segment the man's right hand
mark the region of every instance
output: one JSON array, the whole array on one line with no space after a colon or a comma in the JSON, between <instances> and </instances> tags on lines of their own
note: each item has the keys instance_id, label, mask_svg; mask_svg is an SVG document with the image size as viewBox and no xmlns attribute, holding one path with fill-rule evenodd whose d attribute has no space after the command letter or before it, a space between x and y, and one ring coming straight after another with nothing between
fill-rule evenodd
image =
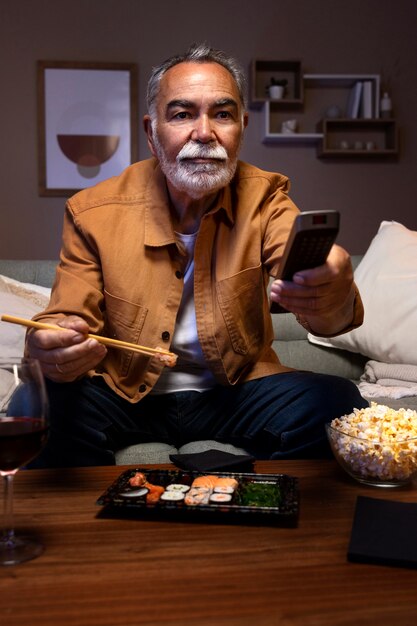
<instances>
[{"instance_id":1,"label":"man's right hand","mask_svg":"<svg viewBox=\"0 0 417 626\"><path fill-rule=\"evenodd\" d=\"M107 354L107 348L95 340L87 337L89 330L88 324L81 318L77 316L68 316L55 323L63 330L33 330L28 334L27 349L30 357L38 359L43 372L46 377L56 382L71 382L82 376L95 367Z\"/></svg>"}]
</instances>

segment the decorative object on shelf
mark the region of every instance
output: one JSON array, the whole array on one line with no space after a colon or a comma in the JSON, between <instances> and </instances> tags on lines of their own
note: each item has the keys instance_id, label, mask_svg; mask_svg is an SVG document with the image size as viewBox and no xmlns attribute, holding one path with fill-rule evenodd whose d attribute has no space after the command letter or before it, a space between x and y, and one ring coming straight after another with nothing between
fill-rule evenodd
<instances>
[{"instance_id":1,"label":"decorative object on shelf","mask_svg":"<svg viewBox=\"0 0 417 626\"><path fill-rule=\"evenodd\" d=\"M364 148L364 143L362 141L356 140L354 144L354 149L358 151L363 150Z\"/></svg>"},{"instance_id":2,"label":"decorative object on shelf","mask_svg":"<svg viewBox=\"0 0 417 626\"><path fill-rule=\"evenodd\" d=\"M297 60L278 60L252 59L250 66L249 89L249 107L256 109L260 109L268 102L279 108L286 108L294 106L302 106L303 100L303 85L301 61ZM284 94L277 99L269 91L269 87L277 86L284 87Z\"/></svg>"},{"instance_id":3,"label":"decorative object on shelf","mask_svg":"<svg viewBox=\"0 0 417 626\"><path fill-rule=\"evenodd\" d=\"M348 141L344 140L343 140L341 141L340 142L340 146L339 144L340 150L348 150L350 149L350 145Z\"/></svg>"},{"instance_id":4,"label":"decorative object on shelf","mask_svg":"<svg viewBox=\"0 0 417 626\"><path fill-rule=\"evenodd\" d=\"M297 131L297 120L295 119L289 119L291 120L287 120L282 123L281 132L284 134L289 134L296 133Z\"/></svg>"},{"instance_id":5,"label":"decorative object on shelf","mask_svg":"<svg viewBox=\"0 0 417 626\"><path fill-rule=\"evenodd\" d=\"M362 87L362 95L360 111L360 117L366 119L371 119L375 117L374 99L373 94L373 82L369 80L364 80Z\"/></svg>"},{"instance_id":6,"label":"decorative object on shelf","mask_svg":"<svg viewBox=\"0 0 417 626\"><path fill-rule=\"evenodd\" d=\"M359 114L361 99L363 83L361 81L357 81L350 90L349 95L347 106L346 117L350 119L354 119L358 118Z\"/></svg>"},{"instance_id":7,"label":"decorative object on shelf","mask_svg":"<svg viewBox=\"0 0 417 626\"><path fill-rule=\"evenodd\" d=\"M366 150L371 151L376 149L376 145L374 141L367 141L366 144Z\"/></svg>"},{"instance_id":8,"label":"decorative object on shelf","mask_svg":"<svg viewBox=\"0 0 417 626\"><path fill-rule=\"evenodd\" d=\"M285 88L289 82L285 79L276 79L272 76L270 80L270 85L267 86L267 92L270 99L275 100L279 100L283 98L285 93Z\"/></svg>"},{"instance_id":9,"label":"decorative object on shelf","mask_svg":"<svg viewBox=\"0 0 417 626\"><path fill-rule=\"evenodd\" d=\"M388 119L392 117L392 104L391 99L388 93L389 92L384 92L384 93L381 99L380 106L381 117L385 119Z\"/></svg>"},{"instance_id":10,"label":"decorative object on shelf","mask_svg":"<svg viewBox=\"0 0 417 626\"><path fill-rule=\"evenodd\" d=\"M337 119L341 118L342 114L340 107L337 105L331 105L326 109L325 113L325 117L331 119Z\"/></svg>"}]
</instances>

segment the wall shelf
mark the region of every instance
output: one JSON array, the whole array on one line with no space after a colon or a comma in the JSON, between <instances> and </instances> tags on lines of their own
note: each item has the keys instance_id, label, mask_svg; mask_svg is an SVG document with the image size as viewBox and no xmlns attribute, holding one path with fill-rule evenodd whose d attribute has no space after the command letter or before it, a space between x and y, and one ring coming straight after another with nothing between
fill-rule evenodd
<instances>
[{"instance_id":1,"label":"wall shelf","mask_svg":"<svg viewBox=\"0 0 417 626\"><path fill-rule=\"evenodd\" d=\"M284 99L281 101L265 100L264 104L265 126L265 136L270 143L277 134L277 141L281 141L282 130L282 123L290 118L295 119L298 125L298 133L293 133L290 137L297 142L296 134L308 135L316 133L317 122L327 116L329 110L334 109L343 119L347 119L349 98L354 85L359 82L369 82L372 86L372 120L379 117L379 92L380 86L379 75L335 75L307 74L303 76L304 88L304 98L301 107L292 107L290 102Z\"/></svg>"},{"instance_id":2,"label":"wall shelf","mask_svg":"<svg viewBox=\"0 0 417 626\"><path fill-rule=\"evenodd\" d=\"M254 108L261 108L268 99L267 92L267 88L272 78L287 80L287 85L285 91L285 97L281 100L274 100L274 103L281 107L294 107L301 106L303 102L303 87L301 61L295 60L286 60L282 61L266 60L253 60L251 65L250 74L250 105Z\"/></svg>"},{"instance_id":3,"label":"wall shelf","mask_svg":"<svg viewBox=\"0 0 417 626\"><path fill-rule=\"evenodd\" d=\"M376 74L324 74L302 73L301 61L279 61L253 60L251 67L251 106L263 109L265 124L263 143L292 144L317 144L317 153L320 158L342 157L362 157L369 158L398 156L398 132L395 120L381 119L379 107L380 97L380 76ZM282 100L272 100L267 97L267 88L272 78L287 78L288 88ZM283 132L283 123L294 119L297 129L294 133Z\"/></svg>"},{"instance_id":4,"label":"wall shelf","mask_svg":"<svg viewBox=\"0 0 417 626\"><path fill-rule=\"evenodd\" d=\"M322 104L326 100L328 106L335 105L339 107L342 115L349 118L352 117L348 112L351 94L358 83L362 85L369 83L369 92L368 96L370 103L369 107L370 111L366 114L359 108L357 115L353 117L378 118L380 113L379 109L380 95L380 76L375 74L304 74L303 79L306 97L305 104L308 107L316 101L317 101L320 93ZM320 92L315 93L311 90L320 90Z\"/></svg>"},{"instance_id":5,"label":"wall shelf","mask_svg":"<svg viewBox=\"0 0 417 626\"><path fill-rule=\"evenodd\" d=\"M296 133L292 134L288 133L265 133L264 139L264 143L285 143L289 144L300 143L316 143L323 139L323 133Z\"/></svg>"},{"instance_id":6,"label":"wall shelf","mask_svg":"<svg viewBox=\"0 0 417 626\"><path fill-rule=\"evenodd\" d=\"M377 158L386 157L397 157L399 150L399 136L396 121L392 119L361 119L355 120L347 119L330 120L322 120L319 127L323 134L323 139L319 144L317 153L320 158L347 157Z\"/></svg>"}]
</instances>

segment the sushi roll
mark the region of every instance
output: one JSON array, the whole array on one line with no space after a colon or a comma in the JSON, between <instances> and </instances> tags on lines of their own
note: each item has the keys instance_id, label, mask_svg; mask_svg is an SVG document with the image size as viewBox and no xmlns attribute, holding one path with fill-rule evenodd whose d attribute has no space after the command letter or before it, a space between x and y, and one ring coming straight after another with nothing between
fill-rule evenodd
<instances>
[{"instance_id":1,"label":"sushi roll","mask_svg":"<svg viewBox=\"0 0 417 626\"><path fill-rule=\"evenodd\" d=\"M225 494L233 494L235 490L231 485L216 485L214 488L214 493Z\"/></svg>"},{"instance_id":2,"label":"sushi roll","mask_svg":"<svg viewBox=\"0 0 417 626\"><path fill-rule=\"evenodd\" d=\"M238 486L238 482L235 478L229 477L219 477L216 482L215 487L215 491L221 492L220 488L224 489L223 493L230 493L234 491ZM230 492L227 488L231 489L231 491Z\"/></svg>"},{"instance_id":3,"label":"sushi roll","mask_svg":"<svg viewBox=\"0 0 417 626\"><path fill-rule=\"evenodd\" d=\"M189 506L193 506L205 504L208 504L211 493L210 489L202 487L192 487L189 492L185 496L185 503Z\"/></svg>"},{"instance_id":4,"label":"sushi roll","mask_svg":"<svg viewBox=\"0 0 417 626\"><path fill-rule=\"evenodd\" d=\"M160 500L170 502L176 502L183 501L185 497L185 495L183 491L175 490L170 489L172 490L167 489L160 497Z\"/></svg>"},{"instance_id":5,"label":"sushi roll","mask_svg":"<svg viewBox=\"0 0 417 626\"><path fill-rule=\"evenodd\" d=\"M232 495L229 493L216 493L216 492L211 494L210 498L210 502L220 504L230 503L232 499Z\"/></svg>"},{"instance_id":6,"label":"sushi roll","mask_svg":"<svg viewBox=\"0 0 417 626\"><path fill-rule=\"evenodd\" d=\"M218 477L213 475L202 475L204 476L199 476L194 479L192 485L192 487L200 487L207 488L211 490L213 490L216 483L218 479Z\"/></svg>"},{"instance_id":7,"label":"sushi roll","mask_svg":"<svg viewBox=\"0 0 417 626\"><path fill-rule=\"evenodd\" d=\"M176 483L172 483L166 487L166 491L172 491L176 492L183 493L183 494L189 491L190 487L188 485Z\"/></svg>"}]
</instances>

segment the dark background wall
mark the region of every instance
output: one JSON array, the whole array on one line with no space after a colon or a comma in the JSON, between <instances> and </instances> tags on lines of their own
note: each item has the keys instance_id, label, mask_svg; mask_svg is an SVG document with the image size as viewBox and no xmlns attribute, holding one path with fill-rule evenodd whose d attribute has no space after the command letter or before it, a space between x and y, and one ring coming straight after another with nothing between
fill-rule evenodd
<instances>
[{"instance_id":1,"label":"dark background wall","mask_svg":"<svg viewBox=\"0 0 417 626\"><path fill-rule=\"evenodd\" d=\"M145 90L151 67L195 41L206 41L237 57L248 72L252 58L284 60L301 59L305 73L361 73L379 74L392 93L394 112L401 128L401 154L399 161L367 161L347 162L318 160L313 146L263 144L264 118L262 112L251 110L242 158L263 168L288 174L292 182L292 196L301 209L336 208L342 213L342 230L338 241L353 254L364 252L382 220L396 220L417 231L416 193L417 189L417 40L416 36L417 4L414 0L246 0L174 1L108 0L0 0L0 181L0 254L2 258L56 258L59 252L63 211L65 198L47 198L38 196L36 60L134 62L139 66L139 117L145 113ZM139 158L146 158L149 154L141 124L139 128Z\"/></svg>"}]
</instances>

